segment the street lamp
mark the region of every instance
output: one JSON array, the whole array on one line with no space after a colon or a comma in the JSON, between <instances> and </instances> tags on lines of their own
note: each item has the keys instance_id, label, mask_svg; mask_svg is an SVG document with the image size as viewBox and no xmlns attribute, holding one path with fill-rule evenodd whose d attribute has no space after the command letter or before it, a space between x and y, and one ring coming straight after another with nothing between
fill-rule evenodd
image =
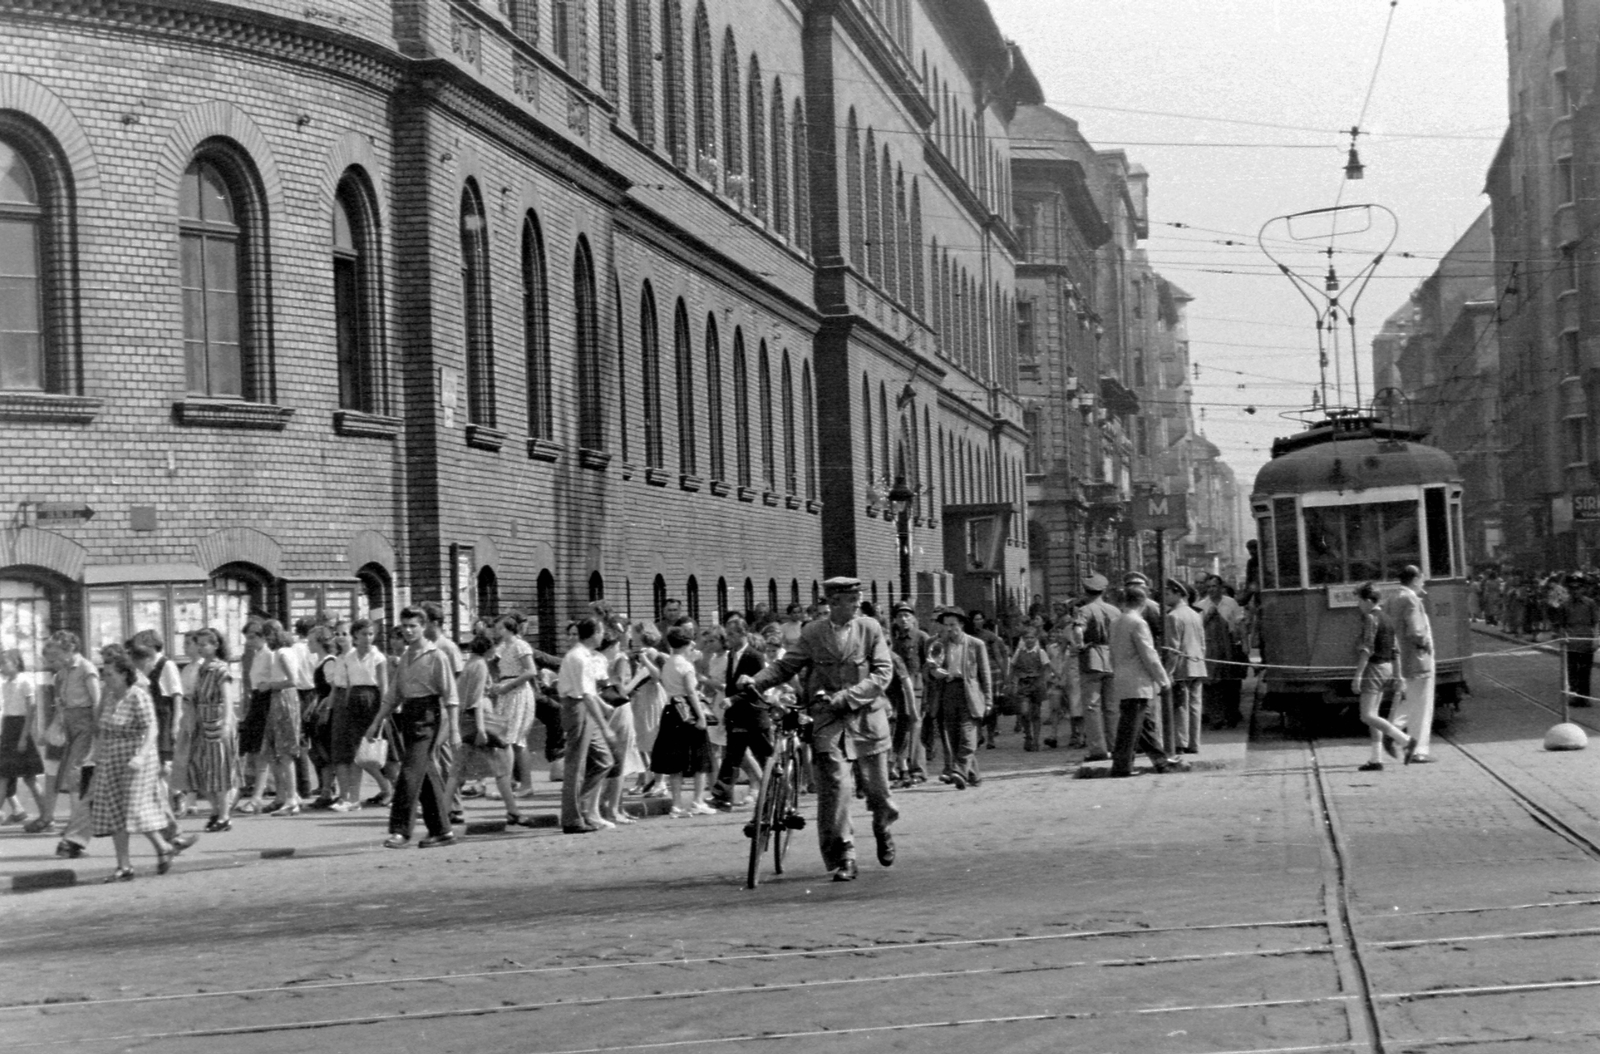
<instances>
[{"instance_id":1,"label":"street lamp","mask_svg":"<svg viewBox=\"0 0 1600 1054\"><path fill-rule=\"evenodd\" d=\"M889 506L896 518L902 598L907 600L911 595L910 527L909 512L916 495L907 484L904 475L896 477L893 485L887 495Z\"/></svg>"}]
</instances>

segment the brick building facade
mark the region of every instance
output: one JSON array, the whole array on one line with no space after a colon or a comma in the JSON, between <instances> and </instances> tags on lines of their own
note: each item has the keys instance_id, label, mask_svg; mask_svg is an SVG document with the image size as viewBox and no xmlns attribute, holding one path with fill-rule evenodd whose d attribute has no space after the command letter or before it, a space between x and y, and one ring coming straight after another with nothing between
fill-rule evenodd
<instances>
[{"instance_id":1,"label":"brick building facade","mask_svg":"<svg viewBox=\"0 0 1600 1054\"><path fill-rule=\"evenodd\" d=\"M171 634L208 621L236 631L245 612L387 611L410 597L449 597L458 631L477 615L515 608L537 614L548 639L582 602L603 594L641 617L669 594L698 614L812 598L826 574L858 573L878 596L1002 605L1023 597L1023 438L1013 362L1006 124L1017 101L1037 101L1037 85L976 0L556 1L332 0L316 5L12 5L0 16L15 47L0 84L0 233L8 261L0 366L0 434L12 456L0 481L0 628L29 650L46 628L81 628L94 645L149 625ZM904 562L890 493L902 477L911 491Z\"/></svg>"}]
</instances>

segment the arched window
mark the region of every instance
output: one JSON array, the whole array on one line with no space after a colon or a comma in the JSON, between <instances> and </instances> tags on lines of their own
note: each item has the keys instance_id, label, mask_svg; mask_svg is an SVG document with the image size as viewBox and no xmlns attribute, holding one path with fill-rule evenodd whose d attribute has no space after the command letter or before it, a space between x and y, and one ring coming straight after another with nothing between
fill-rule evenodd
<instances>
[{"instance_id":1,"label":"arched window","mask_svg":"<svg viewBox=\"0 0 1600 1054\"><path fill-rule=\"evenodd\" d=\"M551 439L553 422L552 399L552 380L547 269L541 231L536 218L530 211L522 224L520 257L523 318L523 333L527 391L528 432L531 437Z\"/></svg>"},{"instance_id":2,"label":"arched window","mask_svg":"<svg viewBox=\"0 0 1600 1054\"><path fill-rule=\"evenodd\" d=\"M767 216L768 204L765 143L766 129L764 90L758 57L751 55L748 77L748 172L750 205L755 215L763 219Z\"/></svg>"},{"instance_id":3,"label":"arched window","mask_svg":"<svg viewBox=\"0 0 1600 1054\"><path fill-rule=\"evenodd\" d=\"M628 100L630 119L636 134L646 148L653 148L655 143L655 95L651 0L628 0Z\"/></svg>"},{"instance_id":4,"label":"arched window","mask_svg":"<svg viewBox=\"0 0 1600 1054\"><path fill-rule=\"evenodd\" d=\"M872 424L872 400L870 382L867 375L863 372L861 393L862 401L862 415L865 459L864 464L867 483L870 486L876 482L877 474L875 465L874 448L875 439Z\"/></svg>"},{"instance_id":5,"label":"arched window","mask_svg":"<svg viewBox=\"0 0 1600 1054\"><path fill-rule=\"evenodd\" d=\"M536 581L535 612L538 625L539 649L549 653L557 653L560 628L558 623L555 581L551 572L546 569L539 572Z\"/></svg>"},{"instance_id":6,"label":"arched window","mask_svg":"<svg viewBox=\"0 0 1600 1054\"><path fill-rule=\"evenodd\" d=\"M892 161L887 145L882 150L882 163L880 169L880 205L881 211L880 226L883 258L882 287L891 296L896 296L898 291L899 271L897 255L900 236L895 221L904 219L903 198L897 215Z\"/></svg>"},{"instance_id":7,"label":"arched window","mask_svg":"<svg viewBox=\"0 0 1600 1054\"><path fill-rule=\"evenodd\" d=\"M716 612L719 623L727 618L729 611L729 593L726 578L719 577L716 584Z\"/></svg>"},{"instance_id":8,"label":"arched window","mask_svg":"<svg viewBox=\"0 0 1600 1054\"><path fill-rule=\"evenodd\" d=\"M692 71L691 84L693 93L692 108L695 125L694 135L696 171L706 178L714 179L717 152L716 131L716 107L713 84L714 62L710 28L704 0L700 0L696 7L693 21L691 52Z\"/></svg>"},{"instance_id":9,"label":"arched window","mask_svg":"<svg viewBox=\"0 0 1600 1054\"><path fill-rule=\"evenodd\" d=\"M681 473L692 476L697 474L697 463L692 344L686 308L681 297L677 302L674 314L674 348L677 416L678 422L679 467Z\"/></svg>"},{"instance_id":10,"label":"arched window","mask_svg":"<svg viewBox=\"0 0 1600 1054\"><path fill-rule=\"evenodd\" d=\"M654 579L652 588L653 618L659 621L663 613L668 597L665 581L663 575L657 574Z\"/></svg>"},{"instance_id":11,"label":"arched window","mask_svg":"<svg viewBox=\"0 0 1600 1054\"><path fill-rule=\"evenodd\" d=\"M804 363L802 369L802 399L801 410L805 483L805 497L809 500L817 499L815 432L815 412L812 379L809 363Z\"/></svg>"},{"instance_id":12,"label":"arched window","mask_svg":"<svg viewBox=\"0 0 1600 1054\"><path fill-rule=\"evenodd\" d=\"M742 201L747 200L746 194L739 192L743 181L739 179L745 172L741 109L741 86L737 48L732 28L725 29L722 56L722 75L721 80L723 135L724 139L723 164L726 192Z\"/></svg>"},{"instance_id":13,"label":"arched window","mask_svg":"<svg viewBox=\"0 0 1600 1054\"><path fill-rule=\"evenodd\" d=\"M798 453L796 440L794 394L789 354L785 349L782 354L780 372L780 398L784 459L784 491L791 496L799 492Z\"/></svg>"},{"instance_id":14,"label":"arched window","mask_svg":"<svg viewBox=\"0 0 1600 1054\"><path fill-rule=\"evenodd\" d=\"M202 152L187 168L181 184L179 217L181 274L188 392L200 395L264 400L265 394L248 364L246 350L251 337L252 276L247 261L252 230L245 212L252 196L245 173L228 151Z\"/></svg>"},{"instance_id":15,"label":"arched window","mask_svg":"<svg viewBox=\"0 0 1600 1054\"><path fill-rule=\"evenodd\" d=\"M755 594L753 580L747 576L744 581L743 593L744 595L744 610L747 616L754 610L755 604Z\"/></svg>"},{"instance_id":16,"label":"arched window","mask_svg":"<svg viewBox=\"0 0 1600 1054\"><path fill-rule=\"evenodd\" d=\"M75 310L77 273L71 186L68 168L56 144L34 124L11 113L0 113L0 284L0 391L44 391L73 394L79 389L78 318ZM185 310L191 308L186 291Z\"/></svg>"},{"instance_id":17,"label":"arched window","mask_svg":"<svg viewBox=\"0 0 1600 1054\"><path fill-rule=\"evenodd\" d=\"M903 172L897 170L895 184L895 243L896 257L895 284L896 294L901 304L915 311L912 298L912 279L913 261L910 226L908 216L906 190Z\"/></svg>"},{"instance_id":18,"label":"arched window","mask_svg":"<svg viewBox=\"0 0 1600 1054\"><path fill-rule=\"evenodd\" d=\"M891 457L890 442L891 425L889 416L885 385L880 381L878 392L878 406L879 442L884 476L891 482L894 469L894 465Z\"/></svg>"},{"instance_id":19,"label":"arched window","mask_svg":"<svg viewBox=\"0 0 1600 1054\"><path fill-rule=\"evenodd\" d=\"M923 484L924 490L925 516L930 522L935 518L934 459L936 452L932 441L931 420L929 410L925 405L923 411L922 436L922 448L924 456Z\"/></svg>"},{"instance_id":20,"label":"arched window","mask_svg":"<svg viewBox=\"0 0 1600 1054\"><path fill-rule=\"evenodd\" d=\"M708 313L704 332L709 455L709 472L713 480L726 480L724 429L723 380L719 338L714 315Z\"/></svg>"},{"instance_id":21,"label":"arched window","mask_svg":"<svg viewBox=\"0 0 1600 1054\"><path fill-rule=\"evenodd\" d=\"M862 193L863 189L862 158L855 111L852 107L848 114L846 137L846 214L849 230L849 251L851 264L860 272L866 269L866 243Z\"/></svg>"},{"instance_id":22,"label":"arched window","mask_svg":"<svg viewBox=\"0 0 1600 1054\"><path fill-rule=\"evenodd\" d=\"M790 182L789 161L788 123L781 81L775 79L772 87L770 140L771 146L772 217L774 232L786 237L791 230L789 213L790 205L789 186Z\"/></svg>"},{"instance_id":23,"label":"arched window","mask_svg":"<svg viewBox=\"0 0 1600 1054\"><path fill-rule=\"evenodd\" d=\"M797 579L791 579L790 588L790 604L801 604L801 596L800 585Z\"/></svg>"},{"instance_id":24,"label":"arched window","mask_svg":"<svg viewBox=\"0 0 1600 1054\"><path fill-rule=\"evenodd\" d=\"M606 96L614 100L618 94L618 74L616 0L599 0L598 14L600 38L599 56L601 89Z\"/></svg>"},{"instance_id":25,"label":"arched window","mask_svg":"<svg viewBox=\"0 0 1600 1054\"><path fill-rule=\"evenodd\" d=\"M602 394L599 309L592 252L587 238L579 236L575 253L573 272L577 364L579 445L596 451L604 449L606 444L606 427ZM550 401L548 395L551 386L546 384L545 411L549 412Z\"/></svg>"},{"instance_id":26,"label":"arched window","mask_svg":"<svg viewBox=\"0 0 1600 1054\"><path fill-rule=\"evenodd\" d=\"M914 177L911 183L909 207L909 241L908 258L911 271L911 295L910 308L916 316L927 318L928 309L924 294L924 265L922 239L922 214L920 198L919 181Z\"/></svg>"},{"instance_id":27,"label":"arched window","mask_svg":"<svg viewBox=\"0 0 1600 1054\"><path fill-rule=\"evenodd\" d=\"M697 577L691 574L687 579L685 591L685 613L698 624L701 619L700 602Z\"/></svg>"},{"instance_id":28,"label":"arched window","mask_svg":"<svg viewBox=\"0 0 1600 1054\"><path fill-rule=\"evenodd\" d=\"M662 467L664 463L661 416L658 323L653 292L648 282L643 287L640 311L642 411L644 418L646 464L651 467Z\"/></svg>"},{"instance_id":29,"label":"arched window","mask_svg":"<svg viewBox=\"0 0 1600 1054\"><path fill-rule=\"evenodd\" d=\"M680 169L688 168L688 151L682 16L680 0L662 0L662 60L663 64L666 146L672 162Z\"/></svg>"},{"instance_id":30,"label":"arched window","mask_svg":"<svg viewBox=\"0 0 1600 1054\"><path fill-rule=\"evenodd\" d=\"M629 434L631 423L628 410L628 389L627 385L628 369L626 344L624 335L625 329L620 283L617 273L613 270L611 274L611 290L613 303L616 375L614 379L614 390L617 403L618 435L621 456L626 463L630 458Z\"/></svg>"},{"instance_id":31,"label":"arched window","mask_svg":"<svg viewBox=\"0 0 1600 1054\"><path fill-rule=\"evenodd\" d=\"M776 465L774 445L773 406L773 392L770 365L766 343L761 341L758 351L759 393L763 474L763 481L766 492L776 492Z\"/></svg>"},{"instance_id":32,"label":"arched window","mask_svg":"<svg viewBox=\"0 0 1600 1054\"><path fill-rule=\"evenodd\" d=\"M741 329L736 328L734 336L732 377L735 414L735 434L737 481L740 487L752 487L752 473L750 439L749 386L745 347Z\"/></svg>"},{"instance_id":33,"label":"arched window","mask_svg":"<svg viewBox=\"0 0 1600 1054\"><path fill-rule=\"evenodd\" d=\"M866 133L864 153L865 168L863 176L864 198L863 226L867 273L875 282L881 281L883 270L880 188L879 184L875 132L870 127Z\"/></svg>"},{"instance_id":34,"label":"arched window","mask_svg":"<svg viewBox=\"0 0 1600 1054\"><path fill-rule=\"evenodd\" d=\"M578 80L586 81L588 76L588 24L586 0L552 0L552 46L556 56Z\"/></svg>"},{"instance_id":35,"label":"arched window","mask_svg":"<svg viewBox=\"0 0 1600 1054\"><path fill-rule=\"evenodd\" d=\"M499 597L497 575L491 567L486 566L479 569L476 579L476 612L479 617L492 619L499 614Z\"/></svg>"},{"instance_id":36,"label":"arched window","mask_svg":"<svg viewBox=\"0 0 1600 1054\"><path fill-rule=\"evenodd\" d=\"M341 179L335 197L333 216L333 265L334 317L341 408L376 414L388 412L381 347L382 319L375 212L368 182L360 171L353 169Z\"/></svg>"},{"instance_id":37,"label":"arched window","mask_svg":"<svg viewBox=\"0 0 1600 1054\"><path fill-rule=\"evenodd\" d=\"M512 0L511 18L513 31L518 36L529 43L537 46L540 37L538 0Z\"/></svg>"},{"instance_id":38,"label":"arched window","mask_svg":"<svg viewBox=\"0 0 1600 1054\"><path fill-rule=\"evenodd\" d=\"M776 579L769 578L767 593L767 602L768 610L775 614L780 610L779 605L779 593Z\"/></svg>"},{"instance_id":39,"label":"arched window","mask_svg":"<svg viewBox=\"0 0 1600 1054\"><path fill-rule=\"evenodd\" d=\"M812 254L809 192L809 154L807 126L803 103L797 99L794 109L792 158L794 169L793 191L794 213L794 243L800 251L808 256Z\"/></svg>"},{"instance_id":40,"label":"arched window","mask_svg":"<svg viewBox=\"0 0 1600 1054\"><path fill-rule=\"evenodd\" d=\"M817 580L813 580L811 584L811 601L813 605L820 604L821 600L821 591L820 584Z\"/></svg>"},{"instance_id":41,"label":"arched window","mask_svg":"<svg viewBox=\"0 0 1600 1054\"><path fill-rule=\"evenodd\" d=\"M604 577L598 570L589 575L588 592L588 597L591 602L603 600L606 594Z\"/></svg>"},{"instance_id":42,"label":"arched window","mask_svg":"<svg viewBox=\"0 0 1600 1054\"><path fill-rule=\"evenodd\" d=\"M484 211L476 182L468 179L462 193L460 207L460 235L466 370L467 422L494 428L496 422L488 243Z\"/></svg>"}]
</instances>

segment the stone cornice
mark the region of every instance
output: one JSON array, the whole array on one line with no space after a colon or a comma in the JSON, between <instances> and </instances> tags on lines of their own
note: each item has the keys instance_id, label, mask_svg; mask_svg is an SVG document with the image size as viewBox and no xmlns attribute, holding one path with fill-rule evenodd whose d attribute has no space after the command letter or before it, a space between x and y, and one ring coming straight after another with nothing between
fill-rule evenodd
<instances>
[{"instance_id":1,"label":"stone cornice","mask_svg":"<svg viewBox=\"0 0 1600 1054\"><path fill-rule=\"evenodd\" d=\"M107 34L169 39L221 50L243 51L346 79L383 92L394 88L407 61L393 49L358 35L308 21L201 0L177 0L159 5L118 0L8 0L4 14L11 18L32 18L90 26Z\"/></svg>"}]
</instances>

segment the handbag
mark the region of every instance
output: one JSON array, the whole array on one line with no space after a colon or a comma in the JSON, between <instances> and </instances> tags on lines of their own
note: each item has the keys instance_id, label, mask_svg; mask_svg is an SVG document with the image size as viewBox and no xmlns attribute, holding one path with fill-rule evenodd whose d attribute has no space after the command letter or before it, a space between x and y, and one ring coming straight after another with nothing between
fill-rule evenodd
<instances>
[{"instance_id":1,"label":"handbag","mask_svg":"<svg viewBox=\"0 0 1600 1054\"><path fill-rule=\"evenodd\" d=\"M486 737L486 746L497 749L506 747L509 733L509 720L486 705L463 710L460 715L460 733L464 743L474 744L480 732Z\"/></svg>"},{"instance_id":2,"label":"handbag","mask_svg":"<svg viewBox=\"0 0 1600 1054\"><path fill-rule=\"evenodd\" d=\"M670 702L678 717L685 724L692 725L696 722L694 708L686 697L673 697Z\"/></svg>"},{"instance_id":3,"label":"handbag","mask_svg":"<svg viewBox=\"0 0 1600 1054\"><path fill-rule=\"evenodd\" d=\"M387 763L388 743L385 738L367 738L363 737L357 749L354 762L358 766L374 768L381 768Z\"/></svg>"},{"instance_id":4,"label":"handbag","mask_svg":"<svg viewBox=\"0 0 1600 1054\"><path fill-rule=\"evenodd\" d=\"M65 746L67 738L59 712L52 720L44 732L44 745L53 748L59 748Z\"/></svg>"},{"instance_id":5,"label":"handbag","mask_svg":"<svg viewBox=\"0 0 1600 1054\"><path fill-rule=\"evenodd\" d=\"M601 686L599 694L602 701L614 708L629 704L630 700L625 692L615 684L608 683Z\"/></svg>"}]
</instances>

